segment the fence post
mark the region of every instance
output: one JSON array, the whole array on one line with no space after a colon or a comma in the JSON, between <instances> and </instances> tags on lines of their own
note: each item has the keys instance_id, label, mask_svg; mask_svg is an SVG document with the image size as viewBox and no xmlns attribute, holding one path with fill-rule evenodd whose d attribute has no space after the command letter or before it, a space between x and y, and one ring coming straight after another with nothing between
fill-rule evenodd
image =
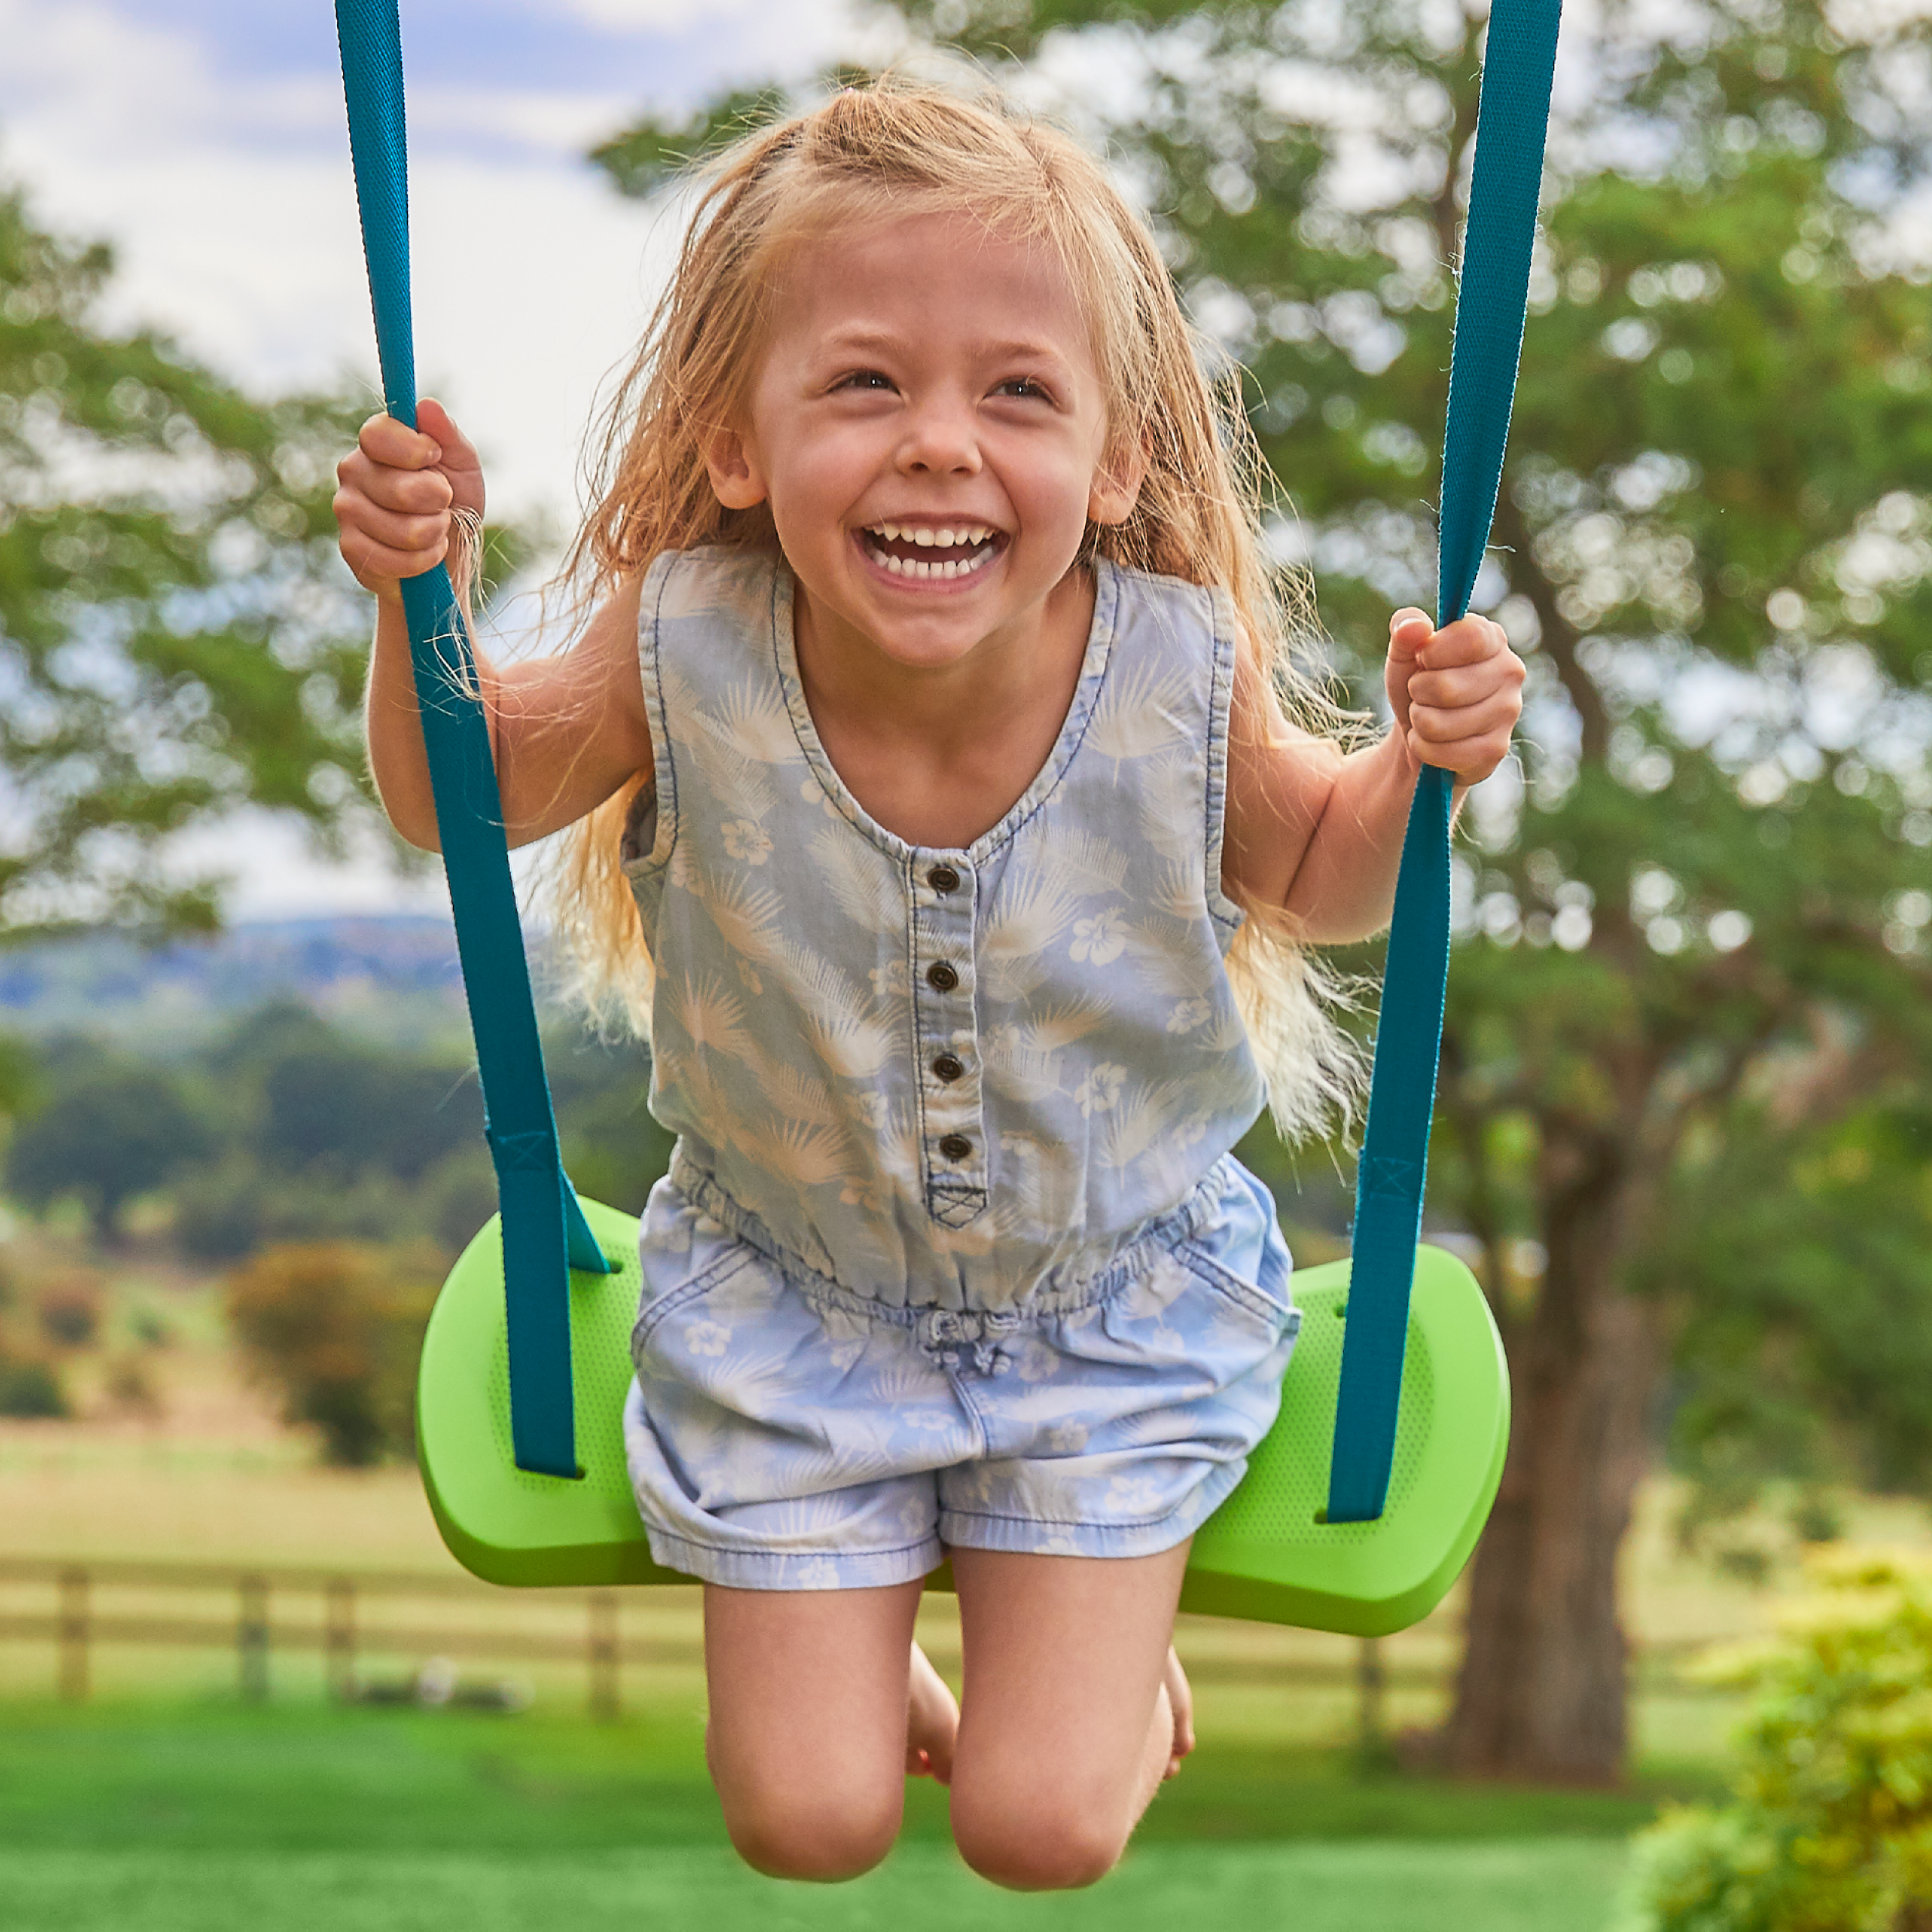
<instances>
[{"instance_id":1,"label":"fence post","mask_svg":"<svg viewBox=\"0 0 1932 1932\"><path fill-rule=\"evenodd\" d=\"M87 1700L90 1686L90 1577L86 1567L70 1565L60 1571L57 1624L59 1694L63 1700L77 1702Z\"/></svg>"},{"instance_id":2,"label":"fence post","mask_svg":"<svg viewBox=\"0 0 1932 1932\"><path fill-rule=\"evenodd\" d=\"M269 1661L268 1583L264 1577L247 1573L238 1579L238 1606L236 1645L240 1692L245 1702L264 1702L269 1696Z\"/></svg>"},{"instance_id":3,"label":"fence post","mask_svg":"<svg viewBox=\"0 0 1932 1932\"><path fill-rule=\"evenodd\" d=\"M330 1578L325 1587L326 1615L326 1675L330 1694L339 1701L352 1701L355 1692L355 1588L352 1577Z\"/></svg>"},{"instance_id":4,"label":"fence post","mask_svg":"<svg viewBox=\"0 0 1932 1932\"><path fill-rule=\"evenodd\" d=\"M589 1597L587 1655L590 1676L590 1705L593 1717L600 1721L614 1721L619 1715L620 1698L618 1631L618 1600L614 1593L599 1590Z\"/></svg>"},{"instance_id":5,"label":"fence post","mask_svg":"<svg viewBox=\"0 0 1932 1932\"><path fill-rule=\"evenodd\" d=\"M1386 1682L1379 1638L1367 1638L1359 1640L1357 1655L1358 1746L1365 1759L1379 1756L1384 1747L1385 1726L1384 1700Z\"/></svg>"}]
</instances>

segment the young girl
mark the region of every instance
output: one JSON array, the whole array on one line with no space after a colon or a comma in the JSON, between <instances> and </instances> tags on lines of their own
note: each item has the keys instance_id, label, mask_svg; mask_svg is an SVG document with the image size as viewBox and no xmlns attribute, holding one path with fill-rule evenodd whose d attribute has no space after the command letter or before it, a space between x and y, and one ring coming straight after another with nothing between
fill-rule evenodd
<instances>
[{"instance_id":1,"label":"young girl","mask_svg":"<svg viewBox=\"0 0 1932 1932\"><path fill-rule=\"evenodd\" d=\"M1302 947L1362 938L1387 920L1406 808L1421 762L1476 782L1505 755L1524 669L1494 623L1395 614L1385 675L1394 729L1345 753L1284 662L1238 411L1219 411L1153 241L1091 158L998 104L905 83L857 90L740 143L713 171L675 275L613 412L595 508L570 559L579 634L562 655L480 672L512 845L576 827L559 910L592 985L649 1026L652 1111L681 1138L646 1211L627 1446L653 1554L705 1582L710 1765L734 1843L766 1872L830 1879L875 1865L895 1838L909 1769L948 1781L957 1845L977 1870L1015 1888L1081 1885L1109 1869L1161 1778L1192 1746L1189 1696L1169 1641L1189 1544L1272 1421L1297 1320L1270 1199L1229 1153L1265 1103L1303 1131L1349 1096L1352 1069ZM424 403L417 432L377 416L339 471L342 553L379 604L366 720L376 781L402 835L437 844L397 582L440 560L485 503L477 456L440 406ZM965 1652L963 1711L911 1641L922 1580L945 1557L956 1579Z\"/></svg>"}]
</instances>

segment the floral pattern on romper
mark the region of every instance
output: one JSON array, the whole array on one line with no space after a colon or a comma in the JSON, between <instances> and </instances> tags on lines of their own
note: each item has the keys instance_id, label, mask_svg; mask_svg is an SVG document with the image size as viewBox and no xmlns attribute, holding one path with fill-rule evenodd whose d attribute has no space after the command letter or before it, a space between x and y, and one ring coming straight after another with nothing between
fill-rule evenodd
<instances>
[{"instance_id":1,"label":"floral pattern on romper","mask_svg":"<svg viewBox=\"0 0 1932 1932\"><path fill-rule=\"evenodd\" d=\"M708 549L660 557L645 581L639 642L656 777L634 811L624 861L656 966L651 1109L681 1137L671 1173L654 1192L641 1236L645 1280L626 1432L640 1506L660 1560L715 1580L760 1587L849 1587L921 1574L946 1543L1107 1554L1142 1553L1182 1541L1232 1487L1274 1413L1295 1323L1271 1201L1229 1155L1265 1097L1223 963L1240 916L1219 886L1234 624L1226 599L1189 585L1098 564L1095 612L1078 685L1056 746L1033 784L998 825L966 849L914 848L870 819L825 758L797 675L789 570L769 553Z\"/></svg>"}]
</instances>

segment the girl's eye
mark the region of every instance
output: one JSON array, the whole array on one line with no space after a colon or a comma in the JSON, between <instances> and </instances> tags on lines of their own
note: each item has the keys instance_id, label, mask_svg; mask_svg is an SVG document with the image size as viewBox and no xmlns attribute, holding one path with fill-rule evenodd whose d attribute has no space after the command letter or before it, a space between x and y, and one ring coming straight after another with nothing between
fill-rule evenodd
<instances>
[{"instance_id":1,"label":"girl's eye","mask_svg":"<svg viewBox=\"0 0 1932 1932\"><path fill-rule=\"evenodd\" d=\"M1032 377L1015 377L1009 379L999 386L998 393L1019 396L1022 400L1051 401L1051 395L1042 383Z\"/></svg>"},{"instance_id":2,"label":"girl's eye","mask_svg":"<svg viewBox=\"0 0 1932 1932\"><path fill-rule=\"evenodd\" d=\"M866 369L852 372L841 377L834 386L835 389L889 390L893 386L889 379L877 370Z\"/></svg>"}]
</instances>

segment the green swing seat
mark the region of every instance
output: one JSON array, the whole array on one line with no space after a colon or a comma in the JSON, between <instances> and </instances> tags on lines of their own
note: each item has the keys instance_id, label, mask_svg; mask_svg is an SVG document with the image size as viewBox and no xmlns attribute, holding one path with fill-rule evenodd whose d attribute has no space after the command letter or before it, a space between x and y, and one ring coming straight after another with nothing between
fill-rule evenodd
<instances>
[{"instance_id":1,"label":"green swing seat","mask_svg":"<svg viewBox=\"0 0 1932 1932\"><path fill-rule=\"evenodd\" d=\"M1417 1243L1448 956L1451 787L1446 773L1423 770L1403 845L1360 1180L1352 1259L1297 1274L1293 1287L1303 1318L1277 1420L1238 1488L1196 1536L1182 1598L1183 1607L1375 1637L1415 1622L1440 1601L1473 1549L1495 1498L1508 1444L1510 1390L1498 1335L1481 1287L1453 1255ZM576 1196L562 1170L506 854L488 726L468 672L468 634L442 566L402 585L426 744L504 1212L474 1238L447 1281L426 1335L417 1393L419 1458L434 1515L452 1553L480 1577L517 1586L646 1584L688 1580L653 1563L627 1475L621 1420L631 1375L628 1343L640 1288L635 1219ZM1451 380L1441 509L1438 610L1444 623L1467 610L1495 503L1519 351L1560 0L1496 0L1491 16ZM402 68L396 0L336 0L352 144L386 394L392 413L414 423Z\"/></svg>"},{"instance_id":2,"label":"green swing seat","mask_svg":"<svg viewBox=\"0 0 1932 1932\"><path fill-rule=\"evenodd\" d=\"M1248 1475L1196 1536L1182 1599L1183 1608L1376 1637L1408 1626L1439 1602L1472 1550L1497 1488L1508 1437L1509 1387L1501 1345L1485 1298L1468 1267L1447 1251L1426 1245L1418 1251L1390 1488L1383 1515L1372 1522L1325 1521L1348 1286L1346 1261L1297 1273L1293 1289L1303 1318L1275 1426L1251 1458ZM640 1290L634 1218L587 1200L584 1212L614 1271L573 1274L570 1316L579 1480L531 1473L516 1467L512 1446L502 1242L494 1218L456 1264L437 1304L423 1347L417 1395L420 1462L429 1499L445 1542L465 1566L485 1580L510 1585L625 1585L689 1582L651 1561L626 1470L620 1416L631 1377L629 1342Z\"/></svg>"}]
</instances>

